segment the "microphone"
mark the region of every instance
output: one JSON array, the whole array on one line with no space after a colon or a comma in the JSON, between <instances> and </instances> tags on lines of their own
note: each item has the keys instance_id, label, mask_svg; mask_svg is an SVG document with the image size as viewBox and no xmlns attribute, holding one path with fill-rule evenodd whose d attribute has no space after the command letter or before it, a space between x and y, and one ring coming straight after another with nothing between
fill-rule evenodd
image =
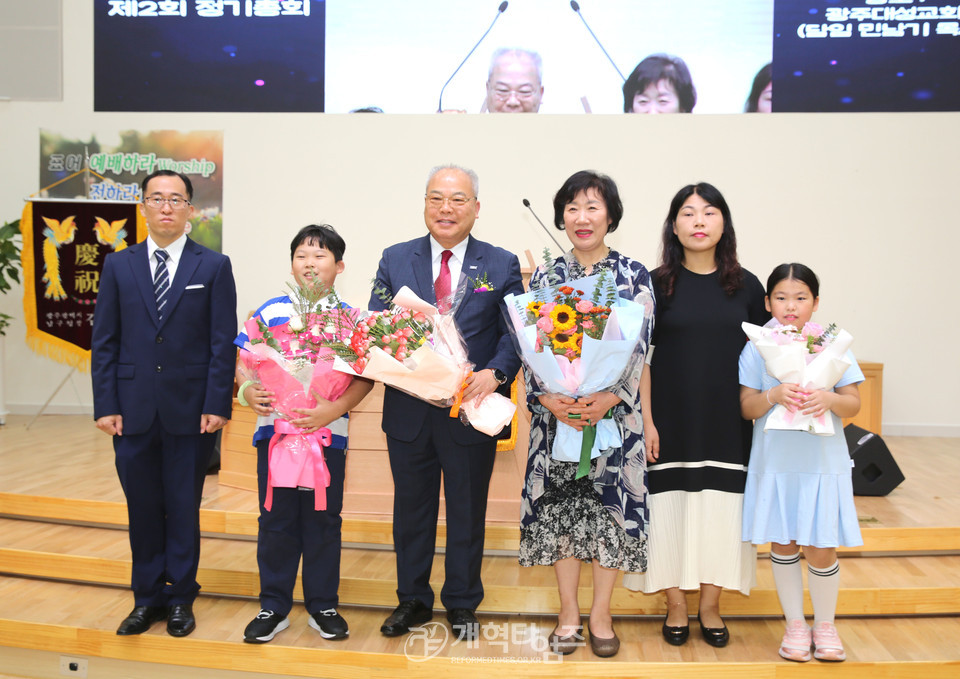
<instances>
[{"instance_id":1,"label":"microphone","mask_svg":"<svg viewBox=\"0 0 960 679\"><path fill-rule=\"evenodd\" d=\"M446 87L452 80L476 49L492 29L497 21L507 8L508 3L506 0L499 5L497 13L493 21L488 28L448 79L441 89L438 105L438 112L443 112L442 101L443 93Z\"/></svg>"},{"instance_id":2,"label":"microphone","mask_svg":"<svg viewBox=\"0 0 960 679\"><path fill-rule=\"evenodd\" d=\"M547 234L560 250L561 253L564 252L564 249L545 225L536 214L531 205L528 199L524 198L522 202L525 207L531 212L537 221L541 226Z\"/></svg>"},{"instance_id":3,"label":"microphone","mask_svg":"<svg viewBox=\"0 0 960 679\"><path fill-rule=\"evenodd\" d=\"M592 30L582 15L579 4L575 0L571 0L570 3L571 8L576 12L592 37L596 42L623 81L626 81L626 77L624 76Z\"/></svg>"}]
</instances>

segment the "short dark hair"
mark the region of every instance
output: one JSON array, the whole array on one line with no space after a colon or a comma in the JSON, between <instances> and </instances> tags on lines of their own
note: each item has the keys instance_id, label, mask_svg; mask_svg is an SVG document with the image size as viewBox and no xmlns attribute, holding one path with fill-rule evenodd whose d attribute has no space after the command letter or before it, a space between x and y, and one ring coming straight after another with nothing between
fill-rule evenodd
<instances>
[{"instance_id":1,"label":"short dark hair","mask_svg":"<svg viewBox=\"0 0 960 679\"><path fill-rule=\"evenodd\" d=\"M162 169L151 173L144 178L141 183L141 193L146 194L146 188L150 180L159 176L166 176L179 177L185 185L187 193L187 200L193 200L193 188L191 180L184 174L172 170Z\"/></svg>"},{"instance_id":2,"label":"short dark hair","mask_svg":"<svg viewBox=\"0 0 960 679\"><path fill-rule=\"evenodd\" d=\"M615 232L623 215L623 207L616 183L608 176L589 170L583 170L572 175L566 180L553 199L554 213L554 224L559 230L564 230L564 212L567 205L574 200L577 195L593 188L604 201L611 222L608 229L608 233Z\"/></svg>"},{"instance_id":3,"label":"short dark hair","mask_svg":"<svg viewBox=\"0 0 960 679\"><path fill-rule=\"evenodd\" d=\"M293 261L297 248L304 244L312 244L331 252L337 262L342 261L345 250L345 243L343 239L332 226L325 224L318 225L312 224L301 228L292 241L290 249L291 255L291 261Z\"/></svg>"},{"instance_id":4,"label":"short dark hair","mask_svg":"<svg viewBox=\"0 0 960 679\"><path fill-rule=\"evenodd\" d=\"M759 99L762 92L772 81L772 64L768 63L758 71L753 81L751 90L746 101L744 109L745 112L757 112Z\"/></svg>"},{"instance_id":5,"label":"short dark hair","mask_svg":"<svg viewBox=\"0 0 960 679\"><path fill-rule=\"evenodd\" d=\"M815 273L808 267L800 263L785 263L776 267L767 279L766 294L770 298L776 285L784 280L796 280L808 286L814 298L819 297L819 280Z\"/></svg>"},{"instance_id":6,"label":"short dark hair","mask_svg":"<svg viewBox=\"0 0 960 679\"><path fill-rule=\"evenodd\" d=\"M662 273L660 277L660 284L667 298L672 297L675 283L683 264L685 252L674 230L679 213L687 199L694 194L698 195L707 203L720 210L723 220L723 232L715 248L714 257L719 275L721 285L728 296L732 295L743 286L743 270L738 261L736 237L731 212L727 203L720 191L709 183L702 182L695 184L690 184L681 188L672 200L667 217L663 225L660 258Z\"/></svg>"},{"instance_id":7,"label":"short dark hair","mask_svg":"<svg viewBox=\"0 0 960 679\"><path fill-rule=\"evenodd\" d=\"M675 56L661 53L648 56L641 61L626 80L623 86L624 112L629 113L633 111L633 104L636 94L644 92L649 85L658 83L662 80L667 80L673 87L678 97L680 112L690 113L696 104L697 96L690 72L682 58Z\"/></svg>"}]
</instances>

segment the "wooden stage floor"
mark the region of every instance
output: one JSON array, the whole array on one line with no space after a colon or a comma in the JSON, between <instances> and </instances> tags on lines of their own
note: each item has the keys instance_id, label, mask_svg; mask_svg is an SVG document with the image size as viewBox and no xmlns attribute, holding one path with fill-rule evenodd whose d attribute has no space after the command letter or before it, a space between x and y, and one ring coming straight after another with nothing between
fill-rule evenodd
<instances>
[{"instance_id":1,"label":"wooden stage floor","mask_svg":"<svg viewBox=\"0 0 960 679\"><path fill-rule=\"evenodd\" d=\"M115 471L111 439L95 428L89 416L42 416L27 430L25 426L29 418L25 416L10 416L6 425L0 428L0 492L117 502L124 502L123 494ZM862 527L917 527L960 526L960 438L885 437L884 440L907 479L892 494L880 498L856 497L856 503ZM206 479L202 508L232 512L257 512L256 493L219 485L216 473ZM390 518L354 512L356 518Z\"/></svg>"},{"instance_id":2,"label":"wooden stage floor","mask_svg":"<svg viewBox=\"0 0 960 679\"><path fill-rule=\"evenodd\" d=\"M216 473L206 477L201 520L205 532L200 578L204 594L197 600L198 630L187 639L171 639L159 626L141 638L119 638L113 632L131 604L123 493L116 475L110 438L95 429L90 416L44 416L26 430L27 417L11 416L0 437L0 676L55 677L62 654L90 659L91 676L162 678L175 671L206 679L279 676L382 677L486 677L505 670L512 676L676 677L695 676L778 677L817 673L848 677L958 677L960 669L960 439L885 437L907 480L887 497L855 499L867 545L841 560L840 627L850 659L841 665L799 665L780 660L776 651L783 628L767 558L758 558L758 585L750 597L725 592L722 604L734 639L725 650L706 646L695 628L687 645L675 649L660 638L663 598L615 589L613 605L622 648L617 658L601 661L584 648L561 660L538 654L535 640L543 640L555 624L556 586L551 567L521 568L516 563L517 521L488 521L484 580L488 594L479 613L486 638L474 645L447 643L435 658L423 663L428 639L384 638L377 630L396 600L389 514L344 512L344 552L340 596L352 633L345 642L325 642L309 628L301 605L291 613L291 628L263 647L241 643L243 626L258 612L255 547L257 500L254 492L219 485ZM580 604L589 609L589 568L584 568ZM434 633L449 632L442 611L436 610ZM442 556L437 556L433 580L442 579Z\"/></svg>"}]
</instances>

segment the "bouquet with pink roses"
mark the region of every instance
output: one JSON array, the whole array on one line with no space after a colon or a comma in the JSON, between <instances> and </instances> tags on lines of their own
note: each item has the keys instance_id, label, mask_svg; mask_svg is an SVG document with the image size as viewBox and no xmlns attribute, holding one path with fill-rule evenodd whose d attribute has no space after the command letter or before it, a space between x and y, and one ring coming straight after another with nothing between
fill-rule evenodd
<instances>
[{"instance_id":1,"label":"bouquet with pink roses","mask_svg":"<svg viewBox=\"0 0 960 679\"><path fill-rule=\"evenodd\" d=\"M408 288L403 286L393 298L391 309L375 312L361 312L353 327L325 344L336 356L335 369L381 382L435 405L448 406L455 404L474 365L469 359L465 343L451 313L440 313L436 307L425 302ZM517 406L508 399L494 392L478 405L475 400L459 405L459 415L473 427L490 435L495 435L511 420Z\"/></svg>"},{"instance_id":2,"label":"bouquet with pink roses","mask_svg":"<svg viewBox=\"0 0 960 679\"><path fill-rule=\"evenodd\" d=\"M794 383L805 389L816 389L827 390L833 388L851 363L846 354L854 338L845 330L838 330L834 323L825 328L810 321L799 331L790 325L782 326L774 319L762 327L745 322L741 324L747 336L757 349L763 359L768 373L781 382ZM822 435L834 435L833 419L826 416L815 417L798 412L792 412L781 405L776 405L766 421L764 430L800 430Z\"/></svg>"},{"instance_id":3,"label":"bouquet with pink roses","mask_svg":"<svg viewBox=\"0 0 960 679\"><path fill-rule=\"evenodd\" d=\"M277 487L302 487L315 489L315 505L318 510L327 508L325 488L329 486L330 476L323 455L323 447L331 442L331 431L325 427L309 434L290 422L302 416L296 411L315 407L319 398L334 401L342 395L352 380L351 376L333 369L331 350L323 346L353 323L357 310L342 307L335 295L317 285L313 287L292 287L293 314L286 323L269 327L258 317L250 318L244 325L248 339L240 355L244 372L275 394L274 409L278 417L274 422L274 434L269 443L267 496L265 506L269 512L272 504L272 488Z\"/></svg>"}]
</instances>

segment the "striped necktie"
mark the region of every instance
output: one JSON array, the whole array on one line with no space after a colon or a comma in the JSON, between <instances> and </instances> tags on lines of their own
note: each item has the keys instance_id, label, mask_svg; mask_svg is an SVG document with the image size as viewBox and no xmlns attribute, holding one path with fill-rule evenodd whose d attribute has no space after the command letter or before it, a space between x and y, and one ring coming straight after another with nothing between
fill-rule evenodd
<instances>
[{"instance_id":1,"label":"striped necktie","mask_svg":"<svg viewBox=\"0 0 960 679\"><path fill-rule=\"evenodd\" d=\"M166 262L170 255L164 250L159 249L154 252L157 262L153 282L155 295L157 304L158 319L163 319L163 310L167 300L167 296L170 286L169 275Z\"/></svg>"}]
</instances>

